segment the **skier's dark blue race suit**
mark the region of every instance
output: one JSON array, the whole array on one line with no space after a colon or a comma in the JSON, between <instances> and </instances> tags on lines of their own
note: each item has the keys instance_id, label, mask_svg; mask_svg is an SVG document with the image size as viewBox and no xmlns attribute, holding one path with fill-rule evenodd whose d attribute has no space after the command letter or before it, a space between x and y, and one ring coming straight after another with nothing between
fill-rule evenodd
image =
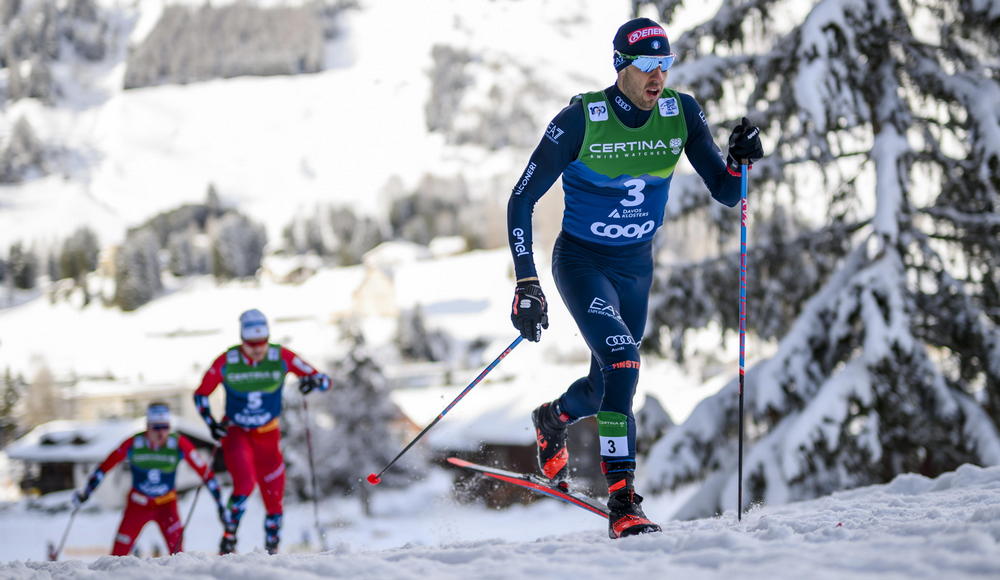
<instances>
[{"instance_id":1,"label":"skier's dark blue race suit","mask_svg":"<svg viewBox=\"0 0 1000 580\"><path fill-rule=\"evenodd\" d=\"M626 415L628 425L628 450L600 450L608 472L635 469L635 426L632 403L639 372L639 346L644 332L653 265L651 236L647 240L628 245L606 245L572 235L564 229L555 243L552 261L553 276L560 294L592 353L589 374L573 383L559 399L559 406L571 421L605 411ZM531 219L534 205L579 154L586 127L584 105L575 100L553 119L512 192L508 206L508 236L518 281L537 276L532 253ZM730 174L709 129L701 108L692 96L681 93L680 98L688 134L684 152L716 200L732 208L740 200L740 178ZM643 126L653 112L640 110L614 85L604 90L613 112L624 125L633 128ZM594 220L607 219L604 215L594 215Z\"/></svg>"}]
</instances>

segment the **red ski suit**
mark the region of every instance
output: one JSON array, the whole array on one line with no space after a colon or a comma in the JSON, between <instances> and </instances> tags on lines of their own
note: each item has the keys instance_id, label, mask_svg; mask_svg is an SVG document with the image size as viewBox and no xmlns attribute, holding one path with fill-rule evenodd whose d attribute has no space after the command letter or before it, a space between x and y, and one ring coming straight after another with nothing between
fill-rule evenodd
<instances>
[{"instance_id":1,"label":"red ski suit","mask_svg":"<svg viewBox=\"0 0 1000 580\"><path fill-rule=\"evenodd\" d=\"M267 422L259 426L239 425L240 419L234 411L238 406L230 404L240 395L228 387L226 379L231 366L255 367L261 364L251 361L240 351L237 359L232 358L234 350L230 349L218 357L205 374L201 383L195 393L196 405L207 405L207 397L221 384L226 385L227 401L227 418L230 422L226 435L221 442L226 466L231 475L233 483L232 495L245 497L251 494L255 486L259 486L267 514L281 514L283 510L283 499L285 483L285 468L280 445L280 390L274 393L273 399L263 404L274 406ZM317 374L317 370L303 360L291 350L279 345L272 345L275 362L280 361L282 374L290 372L300 377ZM204 416L209 409L199 409Z\"/></svg>"},{"instance_id":2,"label":"red ski suit","mask_svg":"<svg viewBox=\"0 0 1000 580\"><path fill-rule=\"evenodd\" d=\"M179 516L177 506L177 495L173 478L157 479L163 493L155 495L144 493L136 488L143 483L135 480L145 475L133 468L133 487L129 492L127 502L119 528L116 535L111 554L117 556L129 555L131 550L143 527L150 521L156 521L172 555L183 550L183 523ZM177 434L177 452L198 474L206 483L214 477L212 470L200 456L191 442L184 435ZM98 469L102 473L107 473L119 463L128 458L138 438L145 438L145 434L139 434L126 440L102 462Z\"/></svg>"}]
</instances>

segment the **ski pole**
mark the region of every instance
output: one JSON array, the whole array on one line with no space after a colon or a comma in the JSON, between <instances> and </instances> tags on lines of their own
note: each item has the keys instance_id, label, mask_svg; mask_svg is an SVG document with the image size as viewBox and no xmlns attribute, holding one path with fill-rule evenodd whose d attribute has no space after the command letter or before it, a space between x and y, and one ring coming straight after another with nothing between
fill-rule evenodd
<instances>
[{"instance_id":1,"label":"ski pole","mask_svg":"<svg viewBox=\"0 0 1000 580\"><path fill-rule=\"evenodd\" d=\"M194 510L198 500L201 489L204 485L199 485L196 490L186 518L184 522L184 529L186 529L192 518ZM220 445L217 441L213 446L208 463L209 470L213 464L216 454L220 446Z\"/></svg>"},{"instance_id":2,"label":"ski pole","mask_svg":"<svg viewBox=\"0 0 1000 580\"><path fill-rule=\"evenodd\" d=\"M77 505L72 511L68 522L58 546L56 549L50 552L49 557L50 561L57 561L63 549L75 517L81 506Z\"/></svg>"},{"instance_id":3,"label":"ski pole","mask_svg":"<svg viewBox=\"0 0 1000 580\"><path fill-rule=\"evenodd\" d=\"M314 457L309 418L308 405L304 394L302 400L307 450L313 494L314 522L323 549L327 550L326 535L325 529L320 524L318 508L318 495L319 495L314 461Z\"/></svg>"},{"instance_id":4,"label":"ski pole","mask_svg":"<svg viewBox=\"0 0 1000 580\"><path fill-rule=\"evenodd\" d=\"M744 434L744 399L746 311L747 269L747 231L748 209L747 193L748 185L748 160L743 159L741 163L741 215L740 280L739 321L739 369L738 462L738 498L737 509L738 521L741 521L743 501L743 456Z\"/></svg>"},{"instance_id":5,"label":"ski pole","mask_svg":"<svg viewBox=\"0 0 1000 580\"><path fill-rule=\"evenodd\" d=\"M478 375L445 409L396 455L378 474L372 473L368 475L367 480L370 484L375 485L381 483L381 476L425 434L436 424L474 387L504 358L522 341L523 337L519 335L511 344Z\"/></svg>"}]
</instances>

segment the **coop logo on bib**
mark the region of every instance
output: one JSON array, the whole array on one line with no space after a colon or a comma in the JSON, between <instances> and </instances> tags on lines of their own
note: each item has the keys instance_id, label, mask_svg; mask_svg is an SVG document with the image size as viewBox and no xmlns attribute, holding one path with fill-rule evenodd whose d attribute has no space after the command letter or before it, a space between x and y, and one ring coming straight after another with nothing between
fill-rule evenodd
<instances>
[{"instance_id":1,"label":"coop logo on bib","mask_svg":"<svg viewBox=\"0 0 1000 580\"><path fill-rule=\"evenodd\" d=\"M644 235L653 231L655 224L653 220L649 220L641 224L629 224L624 226L615 224L607 224L603 222L595 222L591 224L591 232L595 235L614 239L622 237L631 238L640 238Z\"/></svg>"}]
</instances>

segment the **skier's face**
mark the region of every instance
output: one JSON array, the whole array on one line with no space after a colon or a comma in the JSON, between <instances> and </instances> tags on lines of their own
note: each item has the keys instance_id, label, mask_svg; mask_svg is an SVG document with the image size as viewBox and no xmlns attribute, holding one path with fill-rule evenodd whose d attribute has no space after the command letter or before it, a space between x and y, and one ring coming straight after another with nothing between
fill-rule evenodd
<instances>
[{"instance_id":1,"label":"skier's face","mask_svg":"<svg viewBox=\"0 0 1000 580\"><path fill-rule=\"evenodd\" d=\"M630 65L620 71L617 84L620 90L638 107L643 110L652 110L656 104L664 87L668 73L657 68L649 72L643 72L636 67Z\"/></svg>"},{"instance_id":2,"label":"skier's face","mask_svg":"<svg viewBox=\"0 0 1000 580\"><path fill-rule=\"evenodd\" d=\"M162 446L166 440L169 434L169 424L147 424L147 428L146 437L150 444L155 448Z\"/></svg>"},{"instance_id":3,"label":"skier's face","mask_svg":"<svg viewBox=\"0 0 1000 580\"><path fill-rule=\"evenodd\" d=\"M252 361L256 363L262 360L267 351L268 345L268 339L263 339L261 340L250 341L244 340L242 345L245 355Z\"/></svg>"}]
</instances>

